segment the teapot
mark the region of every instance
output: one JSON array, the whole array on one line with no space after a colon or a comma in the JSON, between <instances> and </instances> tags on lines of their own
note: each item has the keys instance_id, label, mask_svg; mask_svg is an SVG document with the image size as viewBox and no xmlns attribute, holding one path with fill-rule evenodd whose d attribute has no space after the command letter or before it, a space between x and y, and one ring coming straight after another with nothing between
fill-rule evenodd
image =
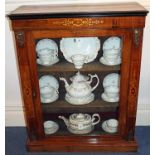
<instances>
[{"instance_id":1,"label":"teapot","mask_svg":"<svg viewBox=\"0 0 155 155\"><path fill-rule=\"evenodd\" d=\"M91 118L91 115L87 114L78 113L80 114L74 113L73 115L72 113L69 117L69 119L68 119L63 116L59 116L60 119L62 119L70 132L76 134L85 134L91 132L94 128L94 126L100 122L100 118L99 114L93 114ZM97 122L96 120L95 122L96 118L98 118Z\"/></svg>"},{"instance_id":2,"label":"teapot","mask_svg":"<svg viewBox=\"0 0 155 155\"><path fill-rule=\"evenodd\" d=\"M84 75L80 74L80 72L77 72L75 76L73 77L75 78L71 78L72 80L71 79L72 83L70 84L68 84L67 80L65 78L61 77L60 80L63 81L64 81L66 90L68 95L73 98L84 98L89 96L93 93L91 92L94 91L97 87L99 83L99 79L97 75L95 74L96 75L87 74L90 76L90 80L87 79L87 77L86 79ZM93 87L92 88L90 84L92 83L94 77L95 78L97 79L97 82L95 86Z\"/></svg>"}]
</instances>

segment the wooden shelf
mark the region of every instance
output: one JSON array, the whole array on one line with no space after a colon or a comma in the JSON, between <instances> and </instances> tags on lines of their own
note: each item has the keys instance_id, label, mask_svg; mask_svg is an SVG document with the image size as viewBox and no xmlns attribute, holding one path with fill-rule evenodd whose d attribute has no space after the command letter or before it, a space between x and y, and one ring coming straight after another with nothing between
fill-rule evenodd
<instances>
[{"instance_id":1,"label":"wooden shelf","mask_svg":"<svg viewBox=\"0 0 155 155\"><path fill-rule=\"evenodd\" d=\"M43 112L46 113L65 113L82 112L101 112L116 111L116 110L118 106L118 102L111 103L103 101L98 99L99 100L96 100L88 104L84 105L72 105L67 102L64 100L59 100L55 102L46 104L42 104Z\"/></svg>"},{"instance_id":2,"label":"wooden shelf","mask_svg":"<svg viewBox=\"0 0 155 155\"><path fill-rule=\"evenodd\" d=\"M76 71L78 70L74 67L74 64L67 62L60 62L56 64L55 64L52 66L44 66L38 65L38 72L44 73L45 71L45 73L56 72L65 72L63 71L67 72ZM84 64L82 69L80 69L80 71L93 72L101 72L99 71L106 72L119 71L120 69L120 65L112 66L108 66L104 65L99 62L90 62L92 63Z\"/></svg>"}]
</instances>

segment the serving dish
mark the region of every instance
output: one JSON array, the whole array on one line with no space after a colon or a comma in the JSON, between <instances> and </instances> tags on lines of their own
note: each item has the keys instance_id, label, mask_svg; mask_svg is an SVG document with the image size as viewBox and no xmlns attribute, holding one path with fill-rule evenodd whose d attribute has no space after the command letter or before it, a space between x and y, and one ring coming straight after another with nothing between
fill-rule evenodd
<instances>
[{"instance_id":1,"label":"serving dish","mask_svg":"<svg viewBox=\"0 0 155 155\"><path fill-rule=\"evenodd\" d=\"M60 42L60 47L61 51L63 54L66 60L72 63L74 63L75 67L75 68L79 69L82 68L83 64L86 63L92 62L96 57L100 48L100 40L96 37L77 37L73 38L62 38Z\"/></svg>"}]
</instances>

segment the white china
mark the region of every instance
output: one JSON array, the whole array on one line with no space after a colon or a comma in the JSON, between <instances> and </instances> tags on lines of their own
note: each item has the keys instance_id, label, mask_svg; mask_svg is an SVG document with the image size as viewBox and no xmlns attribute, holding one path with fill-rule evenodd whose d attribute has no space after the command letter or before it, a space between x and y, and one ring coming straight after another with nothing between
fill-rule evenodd
<instances>
[{"instance_id":1,"label":"white china","mask_svg":"<svg viewBox=\"0 0 155 155\"><path fill-rule=\"evenodd\" d=\"M59 128L59 126L56 122L52 121L45 121L44 124L44 130L45 134L53 134L57 132Z\"/></svg>"},{"instance_id":2,"label":"white china","mask_svg":"<svg viewBox=\"0 0 155 155\"><path fill-rule=\"evenodd\" d=\"M39 80L40 91L41 97L41 102L44 103L50 103L56 101L59 97L59 91L58 93L59 84L56 78L50 75L46 75L42 76Z\"/></svg>"},{"instance_id":3,"label":"white china","mask_svg":"<svg viewBox=\"0 0 155 155\"><path fill-rule=\"evenodd\" d=\"M96 57L100 48L100 40L96 37L79 37L77 38L62 38L62 40L60 42L60 48L66 60L72 63L74 63L75 67L75 68L79 69L82 68L83 64L86 63L92 62Z\"/></svg>"},{"instance_id":4,"label":"white china","mask_svg":"<svg viewBox=\"0 0 155 155\"><path fill-rule=\"evenodd\" d=\"M81 97L73 97L71 96L67 93L66 92L65 99L66 101L71 104L76 105L82 105L87 104L93 101L95 96L92 92L89 96Z\"/></svg>"},{"instance_id":5,"label":"white china","mask_svg":"<svg viewBox=\"0 0 155 155\"><path fill-rule=\"evenodd\" d=\"M39 83L40 87L44 87L44 86L48 85L55 88L57 91L59 87L59 85L58 81L54 76L50 75L46 75L42 76L39 80Z\"/></svg>"},{"instance_id":6,"label":"white china","mask_svg":"<svg viewBox=\"0 0 155 155\"><path fill-rule=\"evenodd\" d=\"M112 74L109 74L104 78L103 83L104 92L101 94L101 98L105 101L110 102L118 102L119 100L120 84L120 78L119 74L115 73L110 73Z\"/></svg>"},{"instance_id":7,"label":"white china","mask_svg":"<svg viewBox=\"0 0 155 155\"><path fill-rule=\"evenodd\" d=\"M71 59L74 64L76 69L81 69L83 65L84 64L86 59L87 59L87 56L81 54L78 54L71 56Z\"/></svg>"},{"instance_id":8,"label":"white china","mask_svg":"<svg viewBox=\"0 0 155 155\"><path fill-rule=\"evenodd\" d=\"M58 56L58 49L57 45L53 40L49 39L43 39L39 41L36 46L36 51L38 56L37 63L41 65L48 66L52 65L58 62L59 61Z\"/></svg>"},{"instance_id":9,"label":"white china","mask_svg":"<svg viewBox=\"0 0 155 155\"><path fill-rule=\"evenodd\" d=\"M104 121L102 124L102 128L105 132L112 133L116 133L118 130L118 121L115 119L111 119Z\"/></svg>"},{"instance_id":10,"label":"white china","mask_svg":"<svg viewBox=\"0 0 155 155\"><path fill-rule=\"evenodd\" d=\"M59 95L58 91L59 90L57 90L53 87L49 86L45 86L40 88L41 100L42 103L49 103L53 102L57 100L59 96L58 93Z\"/></svg>"},{"instance_id":11,"label":"white china","mask_svg":"<svg viewBox=\"0 0 155 155\"><path fill-rule=\"evenodd\" d=\"M104 79L103 80L103 86L104 88L110 86L114 86L119 87L120 83L120 75L117 73L111 73L107 75L106 75Z\"/></svg>"},{"instance_id":12,"label":"white china","mask_svg":"<svg viewBox=\"0 0 155 155\"><path fill-rule=\"evenodd\" d=\"M109 38L104 42L103 46L102 50L103 48L103 55L100 59L99 61L103 64L108 65L119 65L121 62L121 47L122 49L121 45L122 47L121 43L122 43L120 38L118 37L111 37Z\"/></svg>"},{"instance_id":13,"label":"white china","mask_svg":"<svg viewBox=\"0 0 155 155\"><path fill-rule=\"evenodd\" d=\"M120 38L115 36L111 37L110 37L104 41L103 46L103 50L106 50L109 49L107 50L112 49L121 49L122 44L121 46L122 43Z\"/></svg>"},{"instance_id":14,"label":"white china","mask_svg":"<svg viewBox=\"0 0 155 155\"><path fill-rule=\"evenodd\" d=\"M64 81L66 90L67 92L65 96L65 98L70 104L79 105L87 104L94 100L94 94L91 92L94 91L96 89L99 83L99 79L97 75L95 74L96 75L87 74L90 76L90 80L86 80L85 76L84 76L78 72L76 74L72 80L73 80L71 84L69 85L66 79L61 77L60 80L63 81ZM94 77L95 79L96 77L97 81L96 85L92 88L90 84L92 83Z\"/></svg>"},{"instance_id":15,"label":"white china","mask_svg":"<svg viewBox=\"0 0 155 155\"><path fill-rule=\"evenodd\" d=\"M104 90L104 91L108 98L117 98L119 95L119 88L115 86L107 86L109 87L105 87Z\"/></svg>"},{"instance_id":16,"label":"white china","mask_svg":"<svg viewBox=\"0 0 155 155\"><path fill-rule=\"evenodd\" d=\"M94 128L94 126L100 122L100 118L99 114L93 114L91 118L91 115L87 114L78 113L80 114L73 113L75 114L71 114L69 117L69 119L68 119L63 116L59 116L59 118L63 120L69 131L74 134L86 134L91 132ZM97 119L99 120L95 121L97 117Z\"/></svg>"},{"instance_id":17,"label":"white china","mask_svg":"<svg viewBox=\"0 0 155 155\"><path fill-rule=\"evenodd\" d=\"M109 61L104 58L104 56L102 56L99 60L102 64L111 66L116 65L122 64L121 63L121 58L119 56L118 58L113 60L114 61Z\"/></svg>"},{"instance_id":18,"label":"white china","mask_svg":"<svg viewBox=\"0 0 155 155\"><path fill-rule=\"evenodd\" d=\"M46 86L41 87L40 89L41 97L46 99L51 98L54 93L55 89L53 87L45 85Z\"/></svg>"}]
</instances>

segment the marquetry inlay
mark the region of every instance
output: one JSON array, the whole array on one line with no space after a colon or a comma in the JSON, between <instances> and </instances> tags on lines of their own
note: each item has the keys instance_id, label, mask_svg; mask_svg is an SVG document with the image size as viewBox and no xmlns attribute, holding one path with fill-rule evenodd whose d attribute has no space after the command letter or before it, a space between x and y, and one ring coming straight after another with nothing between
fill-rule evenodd
<instances>
[{"instance_id":1,"label":"marquetry inlay","mask_svg":"<svg viewBox=\"0 0 155 155\"><path fill-rule=\"evenodd\" d=\"M60 25L60 24L64 26L73 26L77 27L84 26L91 26L99 24L103 24L104 22L102 18L102 20L89 18L79 18L81 19L77 18L73 18L75 19L67 18L69 19L66 19L59 21L54 22L53 24Z\"/></svg>"}]
</instances>

